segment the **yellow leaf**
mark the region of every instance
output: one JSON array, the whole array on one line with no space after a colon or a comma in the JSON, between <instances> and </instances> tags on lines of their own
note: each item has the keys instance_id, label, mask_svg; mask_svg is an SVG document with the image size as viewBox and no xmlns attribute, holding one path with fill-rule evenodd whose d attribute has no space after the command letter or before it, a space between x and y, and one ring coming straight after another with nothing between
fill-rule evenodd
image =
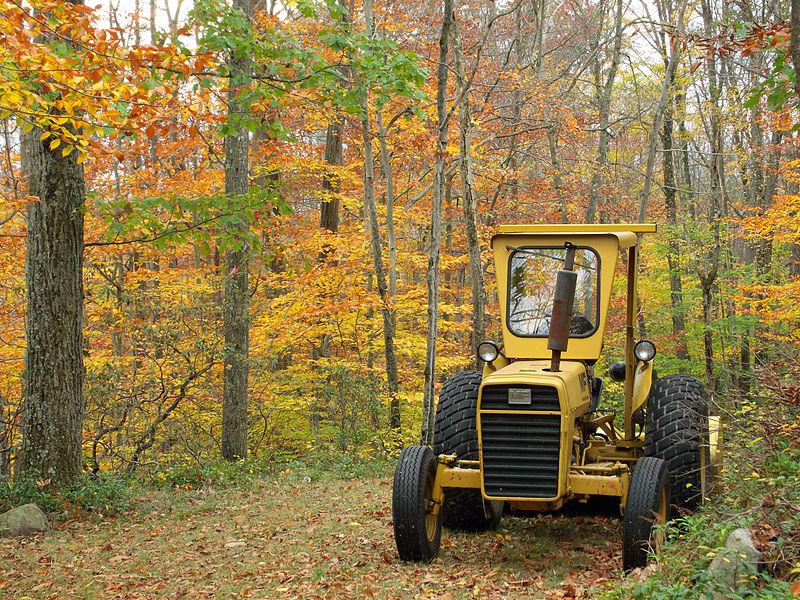
<instances>
[{"instance_id":1,"label":"yellow leaf","mask_svg":"<svg viewBox=\"0 0 800 600\"><path fill-rule=\"evenodd\" d=\"M47 137L51 135L51 132L47 130L43 131L40 137L40 141L42 141L46 139Z\"/></svg>"},{"instance_id":2,"label":"yellow leaf","mask_svg":"<svg viewBox=\"0 0 800 600\"><path fill-rule=\"evenodd\" d=\"M71 153L74 148L72 145L65 145L63 149L62 150L62 157L65 157Z\"/></svg>"},{"instance_id":3,"label":"yellow leaf","mask_svg":"<svg viewBox=\"0 0 800 600\"><path fill-rule=\"evenodd\" d=\"M54 150L60 145L61 141L61 140L57 138L51 141L49 146L50 150Z\"/></svg>"}]
</instances>

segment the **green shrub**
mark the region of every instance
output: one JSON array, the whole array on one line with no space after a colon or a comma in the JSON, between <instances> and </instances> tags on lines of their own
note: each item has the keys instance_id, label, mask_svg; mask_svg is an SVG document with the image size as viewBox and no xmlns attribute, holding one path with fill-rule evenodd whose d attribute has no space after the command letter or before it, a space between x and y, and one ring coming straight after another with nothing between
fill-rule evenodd
<instances>
[{"instance_id":1,"label":"green shrub","mask_svg":"<svg viewBox=\"0 0 800 600\"><path fill-rule=\"evenodd\" d=\"M99 512L106 514L115 514L125 511L130 507L131 499L130 483L123 478L111 476L92 476L85 474L68 485L57 489L50 487L41 478L31 475L16 481L6 479L0 482L0 509L5 510L28 503L33 503L46 512L57 515L76 511Z\"/></svg>"},{"instance_id":2,"label":"green shrub","mask_svg":"<svg viewBox=\"0 0 800 600\"><path fill-rule=\"evenodd\" d=\"M150 474L150 482L157 487L184 488L188 489L209 486L236 486L249 484L263 474L264 467L262 462L250 460L226 461L220 459L203 464L179 465L171 465Z\"/></svg>"}]
</instances>

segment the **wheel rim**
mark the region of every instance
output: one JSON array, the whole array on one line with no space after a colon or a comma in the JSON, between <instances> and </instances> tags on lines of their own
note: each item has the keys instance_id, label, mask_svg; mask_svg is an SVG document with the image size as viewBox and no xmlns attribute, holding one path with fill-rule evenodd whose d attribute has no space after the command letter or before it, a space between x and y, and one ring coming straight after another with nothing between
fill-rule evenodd
<instances>
[{"instance_id":1,"label":"wheel rim","mask_svg":"<svg viewBox=\"0 0 800 600\"><path fill-rule=\"evenodd\" d=\"M425 522L426 536L428 541L432 541L436 538L437 523L439 515L434 513L435 504L433 501L434 476L429 473L426 478L425 489Z\"/></svg>"}]
</instances>

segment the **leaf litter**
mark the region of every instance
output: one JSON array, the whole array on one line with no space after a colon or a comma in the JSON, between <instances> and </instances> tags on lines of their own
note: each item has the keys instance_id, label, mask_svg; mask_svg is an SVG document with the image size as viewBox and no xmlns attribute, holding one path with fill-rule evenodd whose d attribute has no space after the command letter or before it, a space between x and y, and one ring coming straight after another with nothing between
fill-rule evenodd
<instances>
[{"instance_id":1,"label":"leaf litter","mask_svg":"<svg viewBox=\"0 0 800 600\"><path fill-rule=\"evenodd\" d=\"M307 599L324 598L403 598L449 600L511 598L590 599L620 572L620 520L611 513L575 509L563 515L505 516L497 531L475 534L444 531L440 555L430 564L403 563L397 558L392 529L390 478L345 480L330 478L310 482L289 478L260 482L247 489L212 489L147 492L133 512L113 518L61 522L48 534L28 539L0 540L0 598L11 600L94 600L265 598Z\"/></svg>"}]
</instances>

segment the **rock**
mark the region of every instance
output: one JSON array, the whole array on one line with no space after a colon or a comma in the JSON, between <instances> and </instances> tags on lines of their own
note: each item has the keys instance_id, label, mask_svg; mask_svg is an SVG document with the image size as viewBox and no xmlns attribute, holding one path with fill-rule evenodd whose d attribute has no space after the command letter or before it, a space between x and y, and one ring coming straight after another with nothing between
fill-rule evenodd
<instances>
[{"instance_id":1,"label":"rock","mask_svg":"<svg viewBox=\"0 0 800 600\"><path fill-rule=\"evenodd\" d=\"M724 548L712 562L708 571L710 580L716 583L716 589L711 596L712 600L723 600L728 597L727 592L734 590L757 572L763 559L761 552L756 549L749 531L743 528L738 528L729 535Z\"/></svg>"},{"instance_id":2,"label":"rock","mask_svg":"<svg viewBox=\"0 0 800 600\"><path fill-rule=\"evenodd\" d=\"M225 548L232 550L238 550L242 549L246 546L246 542L239 540L234 540L226 543Z\"/></svg>"},{"instance_id":3,"label":"rock","mask_svg":"<svg viewBox=\"0 0 800 600\"><path fill-rule=\"evenodd\" d=\"M49 528L45 514L34 504L27 504L10 510L0 515L0 537L28 536L35 533L42 532L46 532Z\"/></svg>"}]
</instances>

